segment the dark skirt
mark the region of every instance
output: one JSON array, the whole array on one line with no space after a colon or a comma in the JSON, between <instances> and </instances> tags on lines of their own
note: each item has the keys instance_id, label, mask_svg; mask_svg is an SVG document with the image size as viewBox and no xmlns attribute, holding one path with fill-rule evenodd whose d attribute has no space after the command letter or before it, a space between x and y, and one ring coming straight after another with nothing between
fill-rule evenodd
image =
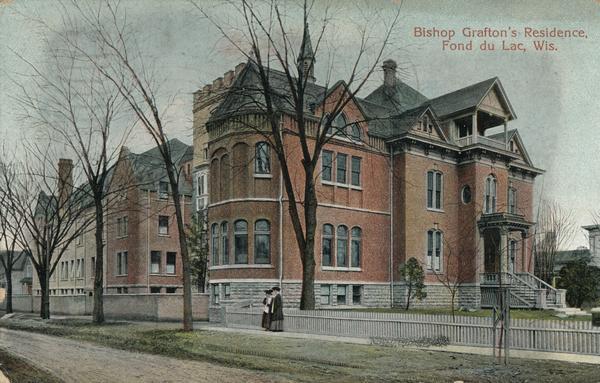
<instances>
[{"instance_id":1,"label":"dark skirt","mask_svg":"<svg viewBox=\"0 0 600 383\"><path fill-rule=\"evenodd\" d=\"M271 325L271 314L269 313L263 312L262 319L262 328L269 329Z\"/></svg>"},{"instance_id":2,"label":"dark skirt","mask_svg":"<svg viewBox=\"0 0 600 383\"><path fill-rule=\"evenodd\" d=\"M270 330L278 332L283 331L283 320L272 320L270 326Z\"/></svg>"}]
</instances>

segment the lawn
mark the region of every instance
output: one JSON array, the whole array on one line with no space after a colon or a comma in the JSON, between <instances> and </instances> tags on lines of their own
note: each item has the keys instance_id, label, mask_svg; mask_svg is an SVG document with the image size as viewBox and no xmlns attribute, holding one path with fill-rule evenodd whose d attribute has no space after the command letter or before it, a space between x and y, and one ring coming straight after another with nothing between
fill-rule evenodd
<instances>
[{"instance_id":1,"label":"lawn","mask_svg":"<svg viewBox=\"0 0 600 383\"><path fill-rule=\"evenodd\" d=\"M557 317L555 311L551 310L538 310L516 309L511 309L511 318L516 319L530 319L553 320L591 321L591 316L572 316L564 318ZM397 313L408 313L419 314L442 315L451 315L451 308L412 308L407 311L400 308L360 308L351 310L356 311L374 312ZM460 316L491 317L491 309L480 309L473 311L463 311L455 310L455 315Z\"/></svg>"},{"instance_id":2,"label":"lawn","mask_svg":"<svg viewBox=\"0 0 600 383\"><path fill-rule=\"evenodd\" d=\"M509 367L496 365L490 356L459 354L411 348L364 345L235 333L202 330L186 333L177 330L178 324L154 323L129 323L123 322L97 326L83 320L59 320L43 321L35 319L14 318L0 321L0 326L87 341L115 348L158 354L185 359L205 361L252 370L265 371L300 382L320 383L329 382L339 383L366 382L440 382L460 380L467 382L537 382L594 381L600 374L600 366L548 361L513 359Z\"/></svg>"},{"instance_id":3,"label":"lawn","mask_svg":"<svg viewBox=\"0 0 600 383\"><path fill-rule=\"evenodd\" d=\"M60 380L52 376L48 373L37 368L20 358L8 353L0 348L0 368L2 371L11 382L26 383L60 383Z\"/></svg>"}]
</instances>

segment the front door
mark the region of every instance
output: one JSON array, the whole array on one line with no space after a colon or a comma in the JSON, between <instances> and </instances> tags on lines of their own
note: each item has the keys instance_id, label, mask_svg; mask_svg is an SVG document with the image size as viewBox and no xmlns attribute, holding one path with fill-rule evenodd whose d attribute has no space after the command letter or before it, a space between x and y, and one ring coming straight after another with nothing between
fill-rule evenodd
<instances>
[{"instance_id":1,"label":"front door","mask_svg":"<svg viewBox=\"0 0 600 383\"><path fill-rule=\"evenodd\" d=\"M500 237L498 232L494 230L487 230L484 234L484 269L485 273L495 273L499 271L499 251Z\"/></svg>"}]
</instances>

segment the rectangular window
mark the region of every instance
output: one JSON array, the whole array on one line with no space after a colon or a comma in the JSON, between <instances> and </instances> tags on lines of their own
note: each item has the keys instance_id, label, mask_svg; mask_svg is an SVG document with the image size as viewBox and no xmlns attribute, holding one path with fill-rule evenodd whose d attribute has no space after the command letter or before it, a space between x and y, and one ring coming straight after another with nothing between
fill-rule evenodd
<instances>
[{"instance_id":1,"label":"rectangular window","mask_svg":"<svg viewBox=\"0 0 600 383\"><path fill-rule=\"evenodd\" d=\"M128 217L123 217L121 218L117 218L117 236L118 238L125 237L128 235Z\"/></svg>"},{"instance_id":2,"label":"rectangular window","mask_svg":"<svg viewBox=\"0 0 600 383\"><path fill-rule=\"evenodd\" d=\"M358 286L354 285L356 286L352 286L352 301L353 305L360 305L361 303L362 290L362 286Z\"/></svg>"},{"instance_id":3,"label":"rectangular window","mask_svg":"<svg viewBox=\"0 0 600 383\"><path fill-rule=\"evenodd\" d=\"M218 224L214 223L212 226L211 231L211 264L214 266L219 264L219 256L218 251L219 237Z\"/></svg>"},{"instance_id":4,"label":"rectangular window","mask_svg":"<svg viewBox=\"0 0 600 383\"><path fill-rule=\"evenodd\" d=\"M347 154L337 153L336 160L336 179L338 183L345 184L347 183Z\"/></svg>"},{"instance_id":5,"label":"rectangular window","mask_svg":"<svg viewBox=\"0 0 600 383\"><path fill-rule=\"evenodd\" d=\"M346 305L346 298L347 290L347 286L343 285L338 285L337 288L337 305Z\"/></svg>"},{"instance_id":6,"label":"rectangular window","mask_svg":"<svg viewBox=\"0 0 600 383\"><path fill-rule=\"evenodd\" d=\"M123 252L118 252L117 255L117 265L116 263L117 269L117 275L127 275L127 266L128 266L127 261L127 257L128 253L125 251Z\"/></svg>"},{"instance_id":7,"label":"rectangular window","mask_svg":"<svg viewBox=\"0 0 600 383\"><path fill-rule=\"evenodd\" d=\"M361 158L357 157L352 157L352 163L351 184L354 186L359 186L361 185L360 181L361 165Z\"/></svg>"},{"instance_id":8,"label":"rectangular window","mask_svg":"<svg viewBox=\"0 0 600 383\"><path fill-rule=\"evenodd\" d=\"M329 285L322 285L324 284L320 285L320 301L321 305L329 305L330 303L330 294L331 286Z\"/></svg>"},{"instance_id":9,"label":"rectangular window","mask_svg":"<svg viewBox=\"0 0 600 383\"><path fill-rule=\"evenodd\" d=\"M325 234L323 235L322 244L322 265L325 266L333 266L332 247L333 237L332 239L333 233L329 234L329 235Z\"/></svg>"},{"instance_id":10,"label":"rectangular window","mask_svg":"<svg viewBox=\"0 0 600 383\"><path fill-rule=\"evenodd\" d=\"M159 274L160 272L161 258L161 252L159 251L151 251L151 258L150 273L153 274Z\"/></svg>"},{"instance_id":11,"label":"rectangular window","mask_svg":"<svg viewBox=\"0 0 600 383\"><path fill-rule=\"evenodd\" d=\"M167 287L166 289L166 293L168 294L172 294L176 293L177 289L176 287Z\"/></svg>"},{"instance_id":12,"label":"rectangular window","mask_svg":"<svg viewBox=\"0 0 600 383\"><path fill-rule=\"evenodd\" d=\"M205 194L205 184L204 186L205 178L206 178L205 174L201 174L203 175L198 176L197 181L197 192L198 196L201 196Z\"/></svg>"},{"instance_id":13,"label":"rectangular window","mask_svg":"<svg viewBox=\"0 0 600 383\"><path fill-rule=\"evenodd\" d=\"M329 151L323 151L322 154L322 172L321 176L323 181L332 181L332 171L333 153Z\"/></svg>"},{"instance_id":14,"label":"rectangular window","mask_svg":"<svg viewBox=\"0 0 600 383\"><path fill-rule=\"evenodd\" d=\"M169 217L167 216L159 216L158 229L158 234L161 235L168 235L169 233Z\"/></svg>"},{"instance_id":15,"label":"rectangular window","mask_svg":"<svg viewBox=\"0 0 600 383\"><path fill-rule=\"evenodd\" d=\"M220 300L220 291L219 284L212 284L212 291L213 303L215 304L219 304Z\"/></svg>"},{"instance_id":16,"label":"rectangular window","mask_svg":"<svg viewBox=\"0 0 600 383\"><path fill-rule=\"evenodd\" d=\"M165 181L160 181L159 184L159 198L162 199L166 199L168 198L169 188L169 183Z\"/></svg>"},{"instance_id":17,"label":"rectangular window","mask_svg":"<svg viewBox=\"0 0 600 383\"><path fill-rule=\"evenodd\" d=\"M437 209L441 209L442 207L441 199L442 185L442 174L440 173L435 173L435 203L434 207Z\"/></svg>"},{"instance_id":18,"label":"rectangular window","mask_svg":"<svg viewBox=\"0 0 600 383\"><path fill-rule=\"evenodd\" d=\"M166 273L169 274L176 274L176 254L178 253L172 252L167 252L166 259Z\"/></svg>"},{"instance_id":19,"label":"rectangular window","mask_svg":"<svg viewBox=\"0 0 600 383\"><path fill-rule=\"evenodd\" d=\"M150 293L153 294L160 294L161 292L161 287L151 287L150 289Z\"/></svg>"},{"instance_id":20,"label":"rectangular window","mask_svg":"<svg viewBox=\"0 0 600 383\"><path fill-rule=\"evenodd\" d=\"M74 279L75 277L75 271L76 273L75 266L75 262L76 261L72 260L70 262L70 279Z\"/></svg>"},{"instance_id":21,"label":"rectangular window","mask_svg":"<svg viewBox=\"0 0 600 383\"><path fill-rule=\"evenodd\" d=\"M224 289L224 297L225 299L229 299L231 296L231 287L229 283L223 285Z\"/></svg>"}]
</instances>

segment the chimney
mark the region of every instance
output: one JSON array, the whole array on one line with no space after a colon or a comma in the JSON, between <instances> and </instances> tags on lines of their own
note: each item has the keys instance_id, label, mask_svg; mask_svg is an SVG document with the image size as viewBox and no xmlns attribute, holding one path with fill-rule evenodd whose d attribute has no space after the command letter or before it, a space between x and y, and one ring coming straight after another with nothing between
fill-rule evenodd
<instances>
[{"instance_id":1,"label":"chimney","mask_svg":"<svg viewBox=\"0 0 600 383\"><path fill-rule=\"evenodd\" d=\"M67 159L61 158L58 163L58 184L59 206L65 206L66 203L72 192L73 188L73 163L71 159Z\"/></svg>"},{"instance_id":2,"label":"chimney","mask_svg":"<svg viewBox=\"0 0 600 383\"><path fill-rule=\"evenodd\" d=\"M390 59L384 61L382 66L384 73L384 85L387 86L394 86L396 83L396 74L397 64L394 60Z\"/></svg>"}]
</instances>

